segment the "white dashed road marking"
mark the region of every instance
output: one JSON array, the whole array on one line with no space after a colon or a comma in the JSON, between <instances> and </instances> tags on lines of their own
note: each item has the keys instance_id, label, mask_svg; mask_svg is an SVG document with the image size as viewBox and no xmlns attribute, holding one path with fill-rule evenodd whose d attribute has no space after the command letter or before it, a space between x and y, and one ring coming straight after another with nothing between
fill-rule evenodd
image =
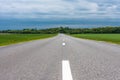
<instances>
[{"instance_id":1,"label":"white dashed road marking","mask_svg":"<svg viewBox=\"0 0 120 80\"><path fill-rule=\"evenodd\" d=\"M63 60L62 63L62 80L73 80L72 73L71 74L70 64L68 60Z\"/></svg>"},{"instance_id":2,"label":"white dashed road marking","mask_svg":"<svg viewBox=\"0 0 120 80\"><path fill-rule=\"evenodd\" d=\"M62 43L63 46L67 45L65 44L67 43Z\"/></svg>"}]
</instances>

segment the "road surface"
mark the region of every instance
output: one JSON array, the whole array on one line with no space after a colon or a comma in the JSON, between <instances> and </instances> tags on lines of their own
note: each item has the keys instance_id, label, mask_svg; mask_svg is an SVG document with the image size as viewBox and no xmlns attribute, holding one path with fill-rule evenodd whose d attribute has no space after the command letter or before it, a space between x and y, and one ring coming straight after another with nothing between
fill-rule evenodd
<instances>
[{"instance_id":1,"label":"road surface","mask_svg":"<svg viewBox=\"0 0 120 80\"><path fill-rule=\"evenodd\" d=\"M33 41L19 44L12 45L4 47L0 47L0 80L66 80L93 80L120 80L120 46L103 42L74 38L66 35L60 34L57 36L52 38L40 40Z\"/></svg>"}]
</instances>

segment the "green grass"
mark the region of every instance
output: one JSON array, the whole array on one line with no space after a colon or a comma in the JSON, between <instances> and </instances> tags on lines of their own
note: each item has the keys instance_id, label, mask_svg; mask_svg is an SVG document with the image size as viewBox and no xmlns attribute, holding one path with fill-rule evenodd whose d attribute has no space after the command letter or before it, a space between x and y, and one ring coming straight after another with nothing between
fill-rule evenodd
<instances>
[{"instance_id":1,"label":"green grass","mask_svg":"<svg viewBox=\"0 0 120 80\"><path fill-rule=\"evenodd\" d=\"M22 42L33 40L42 39L52 37L58 34L0 34L0 46L12 44Z\"/></svg>"},{"instance_id":2,"label":"green grass","mask_svg":"<svg viewBox=\"0 0 120 80\"><path fill-rule=\"evenodd\" d=\"M72 36L79 38L89 39L93 40L104 41L113 43L120 44L120 34L72 34Z\"/></svg>"}]
</instances>

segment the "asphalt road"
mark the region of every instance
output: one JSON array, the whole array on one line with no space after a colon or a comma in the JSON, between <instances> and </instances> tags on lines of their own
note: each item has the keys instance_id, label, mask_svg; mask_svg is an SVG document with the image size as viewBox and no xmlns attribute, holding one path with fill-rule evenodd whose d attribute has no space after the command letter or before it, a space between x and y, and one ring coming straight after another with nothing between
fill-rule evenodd
<instances>
[{"instance_id":1,"label":"asphalt road","mask_svg":"<svg viewBox=\"0 0 120 80\"><path fill-rule=\"evenodd\" d=\"M69 61L71 72L73 80L120 80L120 46L103 42L88 40L81 39L75 38L61 34L53 38L46 39L33 41L25 43L17 44L4 47L0 47L0 80L63 80L62 61L65 60ZM63 72L67 72L67 69L66 71Z\"/></svg>"}]
</instances>

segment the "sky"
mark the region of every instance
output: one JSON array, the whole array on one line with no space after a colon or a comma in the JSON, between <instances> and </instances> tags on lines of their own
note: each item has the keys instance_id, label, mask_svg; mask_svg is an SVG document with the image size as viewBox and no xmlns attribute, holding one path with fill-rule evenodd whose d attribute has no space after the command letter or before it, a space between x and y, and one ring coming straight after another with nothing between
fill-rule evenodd
<instances>
[{"instance_id":1,"label":"sky","mask_svg":"<svg viewBox=\"0 0 120 80\"><path fill-rule=\"evenodd\" d=\"M19 19L24 18L31 18L49 19L76 19L93 18L120 18L120 0L0 0L0 17L3 18L15 18Z\"/></svg>"},{"instance_id":2,"label":"sky","mask_svg":"<svg viewBox=\"0 0 120 80\"><path fill-rule=\"evenodd\" d=\"M120 4L120 0L0 0L0 20L19 20L31 20L48 21L57 21L72 20L71 22L75 20L85 20L87 19L92 20L90 19L97 20L111 20L120 21Z\"/></svg>"}]
</instances>

